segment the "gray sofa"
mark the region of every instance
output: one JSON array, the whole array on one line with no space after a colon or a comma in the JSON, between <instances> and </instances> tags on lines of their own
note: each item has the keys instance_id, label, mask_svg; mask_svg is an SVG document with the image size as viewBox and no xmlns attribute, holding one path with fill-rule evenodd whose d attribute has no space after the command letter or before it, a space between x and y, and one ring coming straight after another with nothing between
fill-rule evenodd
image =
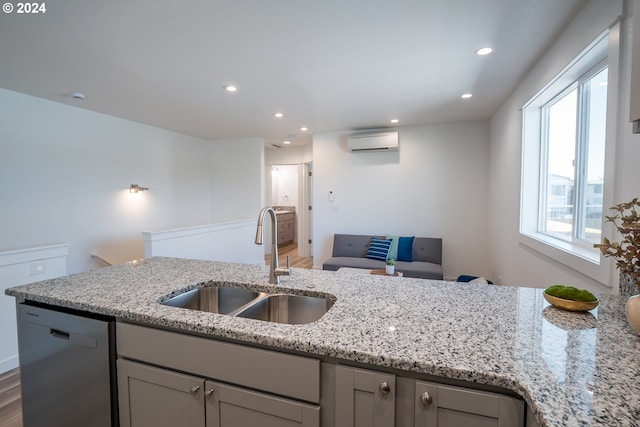
<instances>
[{"instance_id":1,"label":"gray sofa","mask_svg":"<svg viewBox=\"0 0 640 427\"><path fill-rule=\"evenodd\" d=\"M340 234L335 234L334 238L332 258L328 259L323 265L323 270L335 271L343 267L367 269L385 269L385 261L365 258L371 238L385 238L381 236ZM443 280L442 259L442 239L436 238L415 237L412 249L412 262L396 261L396 271L402 272L404 277L409 277Z\"/></svg>"}]
</instances>

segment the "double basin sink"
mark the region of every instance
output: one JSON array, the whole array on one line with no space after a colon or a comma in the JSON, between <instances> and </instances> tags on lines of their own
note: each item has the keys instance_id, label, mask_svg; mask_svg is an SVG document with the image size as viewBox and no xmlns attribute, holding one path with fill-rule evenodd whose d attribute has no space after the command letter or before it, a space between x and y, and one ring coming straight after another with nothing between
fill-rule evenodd
<instances>
[{"instance_id":1,"label":"double basin sink","mask_svg":"<svg viewBox=\"0 0 640 427\"><path fill-rule=\"evenodd\" d=\"M250 289L218 283L213 283L184 292L161 303L165 305L232 316L286 324L304 324L313 322L321 318L331 307L334 301L329 298L321 296L309 296L277 292L261 292Z\"/></svg>"}]
</instances>

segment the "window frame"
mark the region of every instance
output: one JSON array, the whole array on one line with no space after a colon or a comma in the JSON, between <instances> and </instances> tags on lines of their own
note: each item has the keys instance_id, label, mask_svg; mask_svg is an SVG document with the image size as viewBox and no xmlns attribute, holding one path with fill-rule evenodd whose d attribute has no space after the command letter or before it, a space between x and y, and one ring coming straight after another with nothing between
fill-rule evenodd
<instances>
[{"instance_id":1,"label":"window frame","mask_svg":"<svg viewBox=\"0 0 640 427\"><path fill-rule=\"evenodd\" d=\"M568 93L572 84L577 86L580 79L595 76L605 62L608 69L607 103L603 197L603 219L607 212L607 207L613 204L615 152L617 134L618 84L620 49L620 22L618 21L602 33L570 62L567 66L528 102L522 108L522 132L521 188L519 236L520 243L611 288L614 270L610 263L604 262L599 251L586 241L582 242L566 241L540 232L541 210L541 174L548 172L543 167L542 139L544 130L542 126L544 113L541 107L563 93ZM602 236L610 237L613 233L612 228L602 223ZM574 206L578 189L574 187ZM578 131L582 123L577 123Z\"/></svg>"},{"instance_id":2,"label":"window frame","mask_svg":"<svg viewBox=\"0 0 640 427\"><path fill-rule=\"evenodd\" d=\"M588 124L588 120L584 120L588 108L587 104L591 98L585 95L587 91L585 87L593 78L606 69L608 74L608 56L594 65L576 80L570 84L541 106L541 139L540 143L541 149L539 197L540 208L538 215L538 232L561 240L568 241L573 245L580 246L586 249L592 249L594 243L578 235L583 232L587 206L585 201L588 183L586 165L588 161L588 142L586 137ZM548 218L548 185L555 186L549 182L548 163L548 158L550 143L548 126L550 118L550 109L574 91L576 91L576 134L574 146L574 157L575 161L573 178L572 211L572 229L570 241L548 230L546 222ZM563 192L559 197L567 197L566 185Z\"/></svg>"}]
</instances>

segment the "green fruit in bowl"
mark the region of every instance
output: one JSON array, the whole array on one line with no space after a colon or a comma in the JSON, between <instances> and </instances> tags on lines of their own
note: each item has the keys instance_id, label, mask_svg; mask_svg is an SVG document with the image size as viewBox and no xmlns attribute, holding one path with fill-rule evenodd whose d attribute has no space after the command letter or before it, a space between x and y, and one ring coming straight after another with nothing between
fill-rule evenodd
<instances>
[{"instance_id":1,"label":"green fruit in bowl","mask_svg":"<svg viewBox=\"0 0 640 427\"><path fill-rule=\"evenodd\" d=\"M574 287L561 285L553 285L548 287L544 292L548 295L563 299L575 301L588 302L594 302L598 299L590 292L586 290L581 290Z\"/></svg>"}]
</instances>

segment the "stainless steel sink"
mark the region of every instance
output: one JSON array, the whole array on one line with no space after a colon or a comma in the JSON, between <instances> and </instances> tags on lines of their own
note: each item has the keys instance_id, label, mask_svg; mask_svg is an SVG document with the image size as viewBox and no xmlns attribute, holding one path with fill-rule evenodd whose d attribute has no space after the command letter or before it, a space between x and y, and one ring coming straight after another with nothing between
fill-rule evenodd
<instances>
[{"instance_id":1,"label":"stainless steel sink","mask_svg":"<svg viewBox=\"0 0 640 427\"><path fill-rule=\"evenodd\" d=\"M248 318L272 322L292 324L302 324L314 322L319 319L330 309L333 304L331 300L325 298L288 294L270 294L260 299L237 313L238 317Z\"/></svg>"},{"instance_id":2,"label":"stainless steel sink","mask_svg":"<svg viewBox=\"0 0 640 427\"><path fill-rule=\"evenodd\" d=\"M195 310L265 321L290 324L302 324L314 322L322 317L333 306L333 300L322 296L307 296L283 293L275 293L259 292L244 288L214 284L196 288L171 298L160 304Z\"/></svg>"},{"instance_id":3,"label":"stainless steel sink","mask_svg":"<svg viewBox=\"0 0 640 427\"><path fill-rule=\"evenodd\" d=\"M176 296L162 303L165 305L215 313L228 314L254 300L260 295L258 292L243 288L220 286L206 286L197 288Z\"/></svg>"}]
</instances>

